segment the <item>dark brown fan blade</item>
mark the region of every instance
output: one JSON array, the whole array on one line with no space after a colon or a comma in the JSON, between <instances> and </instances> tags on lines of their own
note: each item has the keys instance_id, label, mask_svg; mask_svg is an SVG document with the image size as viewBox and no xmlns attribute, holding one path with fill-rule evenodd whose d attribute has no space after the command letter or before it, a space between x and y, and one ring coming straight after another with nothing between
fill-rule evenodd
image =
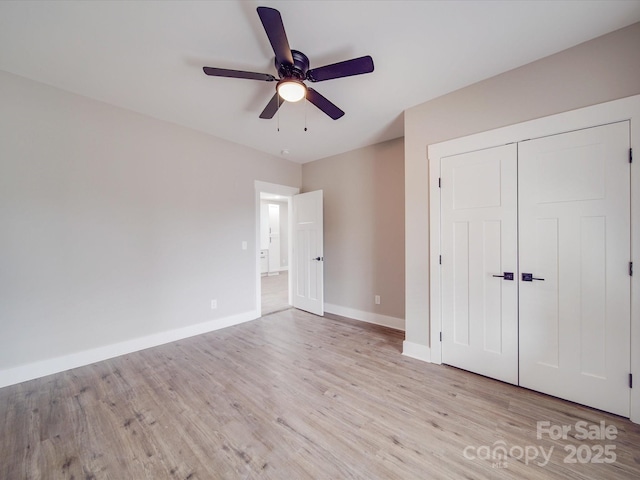
<instances>
[{"instance_id":1,"label":"dark brown fan blade","mask_svg":"<svg viewBox=\"0 0 640 480\"><path fill-rule=\"evenodd\" d=\"M281 16L278 10L267 7L258 7L257 11L275 54L278 66L284 63L293 65L293 57L289 45L283 24Z\"/></svg>"},{"instance_id":2,"label":"dark brown fan blade","mask_svg":"<svg viewBox=\"0 0 640 480\"><path fill-rule=\"evenodd\" d=\"M258 118L265 119L271 119L275 115L279 108L282 103L277 92L271 99Z\"/></svg>"},{"instance_id":3,"label":"dark brown fan blade","mask_svg":"<svg viewBox=\"0 0 640 480\"><path fill-rule=\"evenodd\" d=\"M307 93L306 97L308 101L309 101L334 120L341 118L345 112L343 111L319 93L311 88L307 88Z\"/></svg>"},{"instance_id":4,"label":"dark brown fan blade","mask_svg":"<svg viewBox=\"0 0 640 480\"><path fill-rule=\"evenodd\" d=\"M232 78L237 78L254 80L271 81L275 81L276 79L273 75L261 73L242 71L218 68L210 67L203 67L204 73L211 76L227 77Z\"/></svg>"},{"instance_id":5,"label":"dark brown fan blade","mask_svg":"<svg viewBox=\"0 0 640 480\"><path fill-rule=\"evenodd\" d=\"M357 58L309 70L307 73L307 79L313 82L316 82L345 77L369 73L374 70L374 64L371 56L365 56Z\"/></svg>"}]
</instances>

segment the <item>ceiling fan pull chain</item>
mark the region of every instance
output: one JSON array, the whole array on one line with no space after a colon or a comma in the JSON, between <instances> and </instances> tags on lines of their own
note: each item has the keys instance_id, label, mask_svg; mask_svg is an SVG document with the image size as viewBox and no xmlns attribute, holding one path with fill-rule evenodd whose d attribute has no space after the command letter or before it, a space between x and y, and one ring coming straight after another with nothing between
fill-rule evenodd
<instances>
[{"instance_id":1,"label":"ceiling fan pull chain","mask_svg":"<svg viewBox=\"0 0 640 480\"><path fill-rule=\"evenodd\" d=\"M280 114L280 97L278 94L277 99L278 104L277 115L277 130L279 133L280 129L280 124L279 120Z\"/></svg>"},{"instance_id":2,"label":"ceiling fan pull chain","mask_svg":"<svg viewBox=\"0 0 640 480\"><path fill-rule=\"evenodd\" d=\"M306 133L307 129L307 101L306 96L305 94L304 105L304 115L305 123L304 130Z\"/></svg>"}]
</instances>

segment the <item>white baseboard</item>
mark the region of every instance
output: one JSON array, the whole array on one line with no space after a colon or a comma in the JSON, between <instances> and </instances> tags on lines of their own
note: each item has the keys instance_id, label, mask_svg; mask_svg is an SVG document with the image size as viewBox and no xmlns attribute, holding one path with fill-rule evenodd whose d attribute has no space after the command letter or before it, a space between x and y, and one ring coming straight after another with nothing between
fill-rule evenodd
<instances>
[{"instance_id":1,"label":"white baseboard","mask_svg":"<svg viewBox=\"0 0 640 480\"><path fill-rule=\"evenodd\" d=\"M419 344L409 342L405 340L403 343L403 355L420 360L427 362L431 362L430 348L426 346Z\"/></svg>"},{"instance_id":2,"label":"white baseboard","mask_svg":"<svg viewBox=\"0 0 640 480\"><path fill-rule=\"evenodd\" d=\"M400 318L383 315L354 309L337 305L325 303L324 308L325 312L334 314L365 322L379 325L403 331L405 330L405 320Z\"/></svg>"},{"instance_id":3,"label":"white baseboard","mask_svg":"<svg viewBox=\"0 0 640 480\"><path fill-rule=\"evenodd\" d=\"M261 316L255 311L249 311L243 313L213 320L168 331L156 333L146 336L54 358L35 362L3 370L0 370L0 388L94 363L130 353L161 345L193 336L213 331L253 320Z\"/></svg>"}]
</instances>

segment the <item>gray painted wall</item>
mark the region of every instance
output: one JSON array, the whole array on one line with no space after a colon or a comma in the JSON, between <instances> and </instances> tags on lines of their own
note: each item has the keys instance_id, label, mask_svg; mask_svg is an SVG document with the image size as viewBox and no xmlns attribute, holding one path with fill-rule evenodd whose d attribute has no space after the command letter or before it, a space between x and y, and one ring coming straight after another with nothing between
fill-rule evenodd
<instances>
[{"instance_id":1,"label":"gray painted wall","mask_svg":"<svg viewBox=\"0 0 640 480\"><path fill-rule=\"evenodd\" d=\"M411 108L405 112L405 204L406 228L406 341L429 347L429 222L427 145L575 109L638 94L640 90L640 22L628 27L584 43L572 48Z\"/></svg>"},{"instance_id":2,"label":"gray painted wall","mask_svg":"<svg viewBox=\"0 0 640 480\"><path fill-rule=\"evenodd\" d=\"M303 191L324 190L324 210L325 302L358 311L388 316L404 320L404 146L401 138L309 163L303 165ZM374 304L374 295L380 295L382 302L378 305Z\"/></svg>"},{"instance_id":3,"label":"gray painted wall","mask_svg":"<svg viewBox=\"0 0 640 480\"><path fill-rule=\"evenodd\" d=\"M0 370L257 310L256 307L255 180L300 187L302 166L235 144L56 89L0 71L0 309ZM210 299L218 299L218 310L211 310ZM246 240L247 250L240 248Z\"/></svg>"}]
</instances>

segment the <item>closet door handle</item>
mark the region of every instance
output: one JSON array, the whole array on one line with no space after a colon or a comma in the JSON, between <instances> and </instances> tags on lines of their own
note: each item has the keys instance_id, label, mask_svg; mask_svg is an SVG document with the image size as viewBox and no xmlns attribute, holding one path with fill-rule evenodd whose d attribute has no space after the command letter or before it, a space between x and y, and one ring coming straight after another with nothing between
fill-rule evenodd
<instances>
[{"instance_id":1,"label":"closet door handle","mask_svg":"<svg viewBox=\"0 0 640 480\"><path fill-rule=\"evenodd\" d=\"M513 272L502 272L505 274L501 275L492 275L493 277L502 278L505 280L509 280L512 281L514 280L514 276Z\"/></svg>"},{"instance_id":2,"label":"closet door handle","mask_svg":"<svg viewBox=\"0 0 640 480\"><path fill-rule=\"evenodd\" d=\"M544 281L546 279L542 278L537 278L532 276L534 275L530 273L522 273L522 281L528 282L532 282L534 280L540 281Z\"/></svg>"}]
</instances>

